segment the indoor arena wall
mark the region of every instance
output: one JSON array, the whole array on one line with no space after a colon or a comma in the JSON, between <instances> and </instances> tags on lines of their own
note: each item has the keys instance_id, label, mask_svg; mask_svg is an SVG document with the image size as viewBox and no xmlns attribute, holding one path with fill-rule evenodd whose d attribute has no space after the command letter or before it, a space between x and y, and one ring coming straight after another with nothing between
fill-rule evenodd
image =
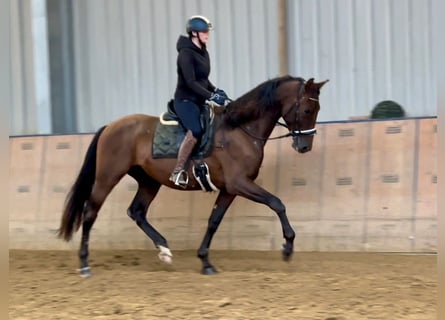
<instances>
[{"instance_id":1,"label":"indoor arena wall","mask_svg":"<svg viewBox=\"0 0 445 320\"><path fill-rule=\"evenodd\" d=\"M286 206L289 218L297 233L295 244L297 251L374 251L429 252L436 250L437 208L437 118L413 118L401 120L328 122L319 123L312 152L298 155L291 147L291 139L270 140L266 145L265 158L257 182L280 198ZM10 137L10 171L9 248L14 249L77 249L79 245L79 231L70 244L57 239L55 233L58 227L65 197L79 170L86 150L92 138L91 134L75 135L55 135ZM196 249L202 239L216 194L200 192L180 192L163 187L150 207L148 215L150 221L167 238L172 249ZM275 213L265 206L237 197L216 234L212 247L218 249L279 250L282 243L281 227ZM154 245L125 213L138 187L132 178L126 176L112 192L99 213L91 235L91 249L151 249ZM283 128L277 127L271 136L285 133Z\"/></svg>"}]
</instances>

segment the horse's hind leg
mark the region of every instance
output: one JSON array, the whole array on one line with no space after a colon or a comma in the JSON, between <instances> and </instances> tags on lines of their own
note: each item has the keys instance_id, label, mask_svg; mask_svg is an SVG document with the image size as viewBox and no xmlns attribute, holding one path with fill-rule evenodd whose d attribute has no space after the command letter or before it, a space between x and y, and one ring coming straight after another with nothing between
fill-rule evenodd
<instances>
[{"instance_id":1,"label":"horse's hind leg","mask_svg":"<svg viewBox=\"0 0 445 320\"><path fill-rule=\"evenodd\" d=\"M198 250L198 257L202 260L203 266L202 273L208 275L216 273L214 266L210 262L208 258L210 244L213 237L227 210L230 205L233 201L236 195L228 194L225 190L221 190L216 200L211 214L208 221L208 225L207 230L199 249Z\"/></svg>"},{"instance_id":2,"label":"horse's hind leg","mask_svg":"<svg viewBox=\"0 0 445 320\"><path fill-rule=\"evenodd\" d=\"M93 186L92 192L90 198L85 204L83 215L82 233L81 240L81 244L79 252L80 266L80 273L82 277L87 277L91 275L88 261L89 253L89 242L90 232L93 225L97 217L98 212L102 206L106 198L113 188L119 181L121 177L115 179L97 180Z\"/></svg>"},{"instance_id":3,"label":"horse's hind leg","mask_svg":"<svg viewBox=\"0 0 445 320\"><path fill-rule=\"evenodd\" d=\"M153 242L156 247L160 249L159 258L164 262L171 263L172 255L169 249L166 239L148 222L146 217L149 206L157 194L161 186L161 184L149 176L139 167L134 167L130 170L129 174L138 181L138 190L134 198L127 211L128 216L135 221L138 226Z\"/></svg>"}]
</instances>

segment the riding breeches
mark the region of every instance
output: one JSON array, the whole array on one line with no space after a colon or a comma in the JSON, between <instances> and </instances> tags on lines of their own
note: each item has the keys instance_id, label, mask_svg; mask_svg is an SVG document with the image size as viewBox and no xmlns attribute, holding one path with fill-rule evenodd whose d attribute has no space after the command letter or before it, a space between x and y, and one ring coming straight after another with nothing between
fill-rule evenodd
<instances>
[{"instance_id":1,"label":"riding breeches","mask_svg":"<svg viewBox=\"0 0 445 320\"><path fill-rule=\"evenodd\" d=\"M182 124L186 129L191 131L194 137L199 140L203 134L203 130L201 126L200 119L200 107L195 103L191 101L187 100L179 100L175 99L174 106L176 113L180 119Z\"/></svg>"}]
</instances>

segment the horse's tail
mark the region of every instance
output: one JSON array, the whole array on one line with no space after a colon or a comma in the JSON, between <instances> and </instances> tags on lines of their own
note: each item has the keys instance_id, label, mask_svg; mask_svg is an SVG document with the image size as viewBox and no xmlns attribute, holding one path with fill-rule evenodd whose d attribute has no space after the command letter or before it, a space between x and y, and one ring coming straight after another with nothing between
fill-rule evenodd
<instances>
[{"instance_id":1,"label":"horse's tail","mask_svg":"<svg viewBox=\"0 0 445 320\"><path fill-rule=\"evenodd\" d=\"M84 161L76 180L70 190L66 198L62 217L60 226L58 231L57 236L67 241L71 240L73 232L78 230L82 221L82 215L85 203L90 197L95 179L96 169L96 158L97 146L99 138L106 126L104 126L98 130L89 146L85 156Z\"/></svg>"}]
</instances>

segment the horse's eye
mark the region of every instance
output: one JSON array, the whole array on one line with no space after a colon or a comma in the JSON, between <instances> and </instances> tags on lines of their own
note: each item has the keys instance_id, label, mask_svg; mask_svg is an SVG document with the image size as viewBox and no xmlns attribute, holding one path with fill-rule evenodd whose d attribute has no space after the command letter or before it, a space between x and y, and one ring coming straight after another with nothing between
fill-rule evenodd
<instances>
[{"instance_id":1,"label":"horse's eye","mask_svg":"<svg viewBox=\"0 0 445 320\"><path fill-rule=\"evenodd\" d=\"M310 114L311 112L311 110L309 109L305 109L304 112L306 114Z\"/></svg>"}]
</instances>

